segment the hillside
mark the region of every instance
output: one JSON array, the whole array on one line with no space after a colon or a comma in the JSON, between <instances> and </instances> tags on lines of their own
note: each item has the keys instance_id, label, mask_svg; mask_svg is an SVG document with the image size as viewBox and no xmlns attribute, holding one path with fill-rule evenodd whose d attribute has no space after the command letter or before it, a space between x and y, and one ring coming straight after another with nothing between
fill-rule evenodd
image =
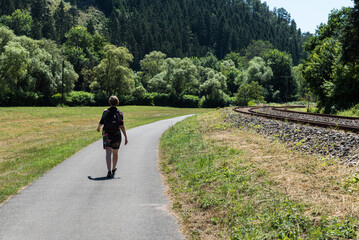
<instances>
[{"instance_id":1,"label":"hillside","mask_svg":"<svg viewBox=\"0 0 359 240\"><path fill-rule=\"evenodd\" d=\"M291 53L295 66L303 56L303 51L301 47L303 41L301 32L297 27L295 21L290 18L290 14L283 8L279 9L274 12L258 0L236 0L232 1L222 0L218 1L212 0L156 0L152 1L136 0L108 0L104 1L94 0L77 0L65 1L63 11L59 0L13 0L7 1L1 0L0 5L0 12L3 20L5 15L11 15L17 8L29 10L33 20L33 25L30 30L24 33L32 38L39 39L43 37L52 39L60 43L65 42L65 33L75 26L83 25L98 32L109 40L113 44L126 46L135 57L134 67L139 68L139 61L148 53L154 50L165 52L169 57L204 56L209 52L214 53L220 60L230 51L239 52L248 46L251 40L263 40L270 41L277 49Z\"/></svg>"}]
</instances>

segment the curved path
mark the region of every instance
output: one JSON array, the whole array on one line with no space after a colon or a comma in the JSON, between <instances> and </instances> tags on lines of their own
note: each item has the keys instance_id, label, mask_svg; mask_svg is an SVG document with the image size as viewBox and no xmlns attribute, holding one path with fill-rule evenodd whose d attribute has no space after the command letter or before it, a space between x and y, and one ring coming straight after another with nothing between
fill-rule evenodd
<instances>
[{"instance_id":1,"label":"curved path","mask_svg":"<svg viewBox=\"0 0 359 240\"><path fill-rule=\"evenodd\" d=\"M170 215L167 209L169 202L168 198L164 195L165 187L158 171L157 156L157 149L160 136L167 128L187 117L186 116L160 121L128 130L129 144L120 148L119 155L118 170L114 179L106 179L107 170L105 160L105 152L102 148L102 140L93 143L65 161L46 174L0 207L0 240L34 239L38 240L73 239L122 239L126 240L137 239L156 240L185 239L179 231L179 227L174 217Z\"/></svg>"}]
</instances>

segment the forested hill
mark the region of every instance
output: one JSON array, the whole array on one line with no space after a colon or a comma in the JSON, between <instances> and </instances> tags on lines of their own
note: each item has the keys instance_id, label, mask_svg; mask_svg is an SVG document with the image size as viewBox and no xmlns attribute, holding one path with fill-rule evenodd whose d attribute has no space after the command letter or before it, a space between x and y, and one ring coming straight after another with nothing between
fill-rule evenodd
<instances>
[{"instance_id":1,"label":"forested hill","mask_svg":"<svg viewBox=\"0 0 359 240\"><path fill-rule=\"evenodd\" d=\"M126 0L72 0L65 2L64 14L60 20L59 0L0 0L0 15L11 15L15 9L28 9L33 19L33 26L25 33L36 40L43 37L55 39L59 44L65 41L65 33L73 27L81 24L102 34L113 44L126 46L135 57L135 65L148 53L154 50L159 50L172 57L203 56L212 51L220 60L228 53L232 51L239 52L248 46L251 40L268 40L279 50L289 52L292 56L294 64L298 64L303 55L302 44L302 34L286 10L282 8L272 11L258 0ZM87 11L92 5L104 12L105 18L98 15L87 15L85 20L80 13ZM49 35L48 31L55 31Z\"/></svg>"}]
</instances>

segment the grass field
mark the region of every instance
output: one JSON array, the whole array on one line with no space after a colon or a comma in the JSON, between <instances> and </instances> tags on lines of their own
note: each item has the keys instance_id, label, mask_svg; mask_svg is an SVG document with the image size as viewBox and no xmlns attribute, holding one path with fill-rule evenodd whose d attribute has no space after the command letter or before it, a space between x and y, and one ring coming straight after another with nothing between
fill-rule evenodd
<instances>
[{"instance_id":1,"label":"grass field","mask_svg":"<svg viewBox=\"0 0 359 240\"><path fill-rule=\"evenodd\" d=\"M357 219L359 219L359 182L356 168L349 168L332 160L310 156L287 148L285 144L262 136L254 131L240 129L224 122L224 112L217 111L191 118L181 122L170 129L162 136L160 146L161 168L166 177L172 202L172 208L178 215L183 229L188 239L357 239Z\"/></svg>"},{"instance_id":2,"label":"grass field","mask_svg":"<svg viewBox=\"0 0 359 240\"><path fill-rule=\"evenodd\" d=\"M84 147L101 138L101 134L96 131L97 126L105 107L79 107L75 108L47 107L10 107L0 109L0 203L4 201L10 196L17 193L20 189L37 179L47 171L55 166ZM126 129L160 120L188 114L205 112L211 109L188 109L159 107L123 106L118 108L124 113L124 118Z\"/></svg>"}]
</instances>

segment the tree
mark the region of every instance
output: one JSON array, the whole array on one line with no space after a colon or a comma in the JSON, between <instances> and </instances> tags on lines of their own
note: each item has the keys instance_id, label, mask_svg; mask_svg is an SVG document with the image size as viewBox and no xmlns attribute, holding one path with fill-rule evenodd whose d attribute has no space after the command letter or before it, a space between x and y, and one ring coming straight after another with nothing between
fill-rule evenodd
<instances>
[{"instance_id":1,"label":"tree","mask_svg":"<svg viewBox=\"0 0 359 240\"><path fill-rule=\"evenodd\" d=\"M106 56L100 63L99 65L94 68L95 76L95 81L92 85L92 87L99 86L100 89L104 91L109 95L117 94L118 95L127 95L131 94L134 88L135 83L134 78L132 71L129 67L130 62L133 60L133 56L126 47L117 47L113 45L107 45L104 49Z\"/></svg>"},{"instance_id":2,"label":"tree","mask_svg":"<svg viewBox=\"0 0 359 240\"><path fill-rule=\"evenodd\" d=\"M317 35L309 38L305 45L306 50L310 52L309 57L303 63L302 71L304 79L318 100L318 107L323 109L326 113L334 112L342 108L346 108L359 102L358 91L358 84L359 62L355 59L357 58L355 50L356 46L350 45L356 41L356 36L351 35L355 30L353 14L353 9L347 8L333 11L329 16L327 24L322 24L317 31ZM349 48L351 52L348 52Z\"/></svg>"},{"instance_id":3,"label":"tree","mask_svg":"<svg viewBox=\"0 0 359 240\"><path fill-rule=\"evenodd\" d=\"M11 14L12 15L7 17L6 25L13 30L16 35L27 35L30 33L32 25L32 18L30 14L27 10L23 10L17 9Z\"/></svg>"},{"instance_id":4,"label":"tree","mask_svg":"<svg viewBox=\"0 0 359 240\"><path fill-rule=\"evenodd\" d=\"M49 39L56 40L54 19L53 18L49 9L50 8L46 8L45 11L43 18L42 35L45 38Z\"/></svg>"},{"instance_id":5,"label":"tree","mask_svg":"<svg viewBox=\"0 0 359 240\"><path fill-rule=\"evenodd\" d=\"M220 70L221 72L226 78L227 87L226 92L232 95L237 92L238 86L235 81L238 76L240 75L240 71L236 68L234 63L231 59L229 60L225 60L220 63Z\"/></svg>"},{"instance_id":6,"label":"tree","mask_svg":"<svg viewBox=\"0 0 359 240\"><path fill-rule=\"evenodd\" d=\"M238 106L248 106L249 101L260 102L264 102L264 93L263 88L258 82L254 81L250 83L244 83L240 86L236 95L236 102Z\"/></svg>"},{"instance_id":7,"label":"tree","mask_svg":"<svg viewBox=\"0 0 359 240\"><path fill-rule=\"evenodd\" d=\"M55 27L57 35L57 41L60 43L64 43L65 41L65 36L66 32L70 29L70 22L68 14L65 10L65 8L63 0L61 0L61 1L58 7L55 12L54 16L55 22Z\"/></svg>"},{"instance_id":8,"label":"tree","mask_svg":"<svg viewBox=\"0 0 359 240\"><path fill-rule=\"evenodd\" d=\"M219 70L218 64L218 60L219 61L215 55L211 53L207 53L207 55L206 56L201 58L200 61L201 66L214 69L217 70Z\"/></svg>"},{"instance_id":9,"label":"tree","mask_svg":"<svg viewBox=\"0 0 359 240\"><path fill-rule=\"evenodd\" d=\"M243 68L242 64L244 56L243 58L240 53L235 52L231 52L229 53L225 56L224 60L232 60L235 65L236 68L240 69L242 66Z\"/></svg>"},{"instance_id":10,"label":"tree","mask_svg":"<svg viewBox=\"0 0 359 240\"><path fill-rule=\"evenodd\" d=\"M6 15L10 14L15 10L14 3L13 1L4 0L0 0L0 15Z\"/></svg>"},{"instance_id":11,"label":"tree","mask_svg":"<svg viewBox=\"0 0 359 240\"><path fill-rule=\"evenodd\" d=\"M245 66L247 66L250 60L251 60L255 57L263 57L268 52L274 49L274 48L273 44L268 41L258 40L256 40L258 41L252 40L245 50Z\"/></svg>"},{"instance_id":12,"label":"tree","mask_svg":"<svg viewBox=\"0 0 359 240\"><path fill-rule=\"evenodd\" d=\"M263 88L265 99L271 99L273 95L273 86L272 86L270 81L273 76L273 72L271 68L265 64L265 62L262 58L258 57L254 57L249 63L249 67L244 71L240 74L236 80L236 84L239 86L246 83L249 84L254 81L259 83Z\"/></svg>"},{"instance_id":13,"label":"tree","mask_svg":"<svg viewBox=\"0 0 359 240\"><path fill-rule=\"evenodd\" d=\"M92 18L87 22L87 31L92 35L94 35L96 31L95 32L94 22Z\"/></svg>"},{"instance_id":14,"label":"tree","mask_svg":"<svg viewBox=\"0 0 359 240\"><path fill-rule=\"evenodd\" d=\"M149 80L147 86L149 92L166 93L170 93L171 91L171 84L167 75L167 71L162 71L164 72L159 73Z\"/></svg>"},{"instance_id":15,"label":"tree","mask_svg":"<svg viewBox=\"0 0 359 240\"><path fill-rule=\"evenodd\" d=\"M30 6L31 4L31 15L34 20L42 21L45 14L46 3L45 0L32 0Z\"/></svg>"},{"instance_id":16,"label":"tree","mask_svg":"<svg viewBox=\"0 0 359 240\"><path fill-rule=\"evenodd\" d=\"M276 49L266 53L263 57L268 66L272 69L273 75L268 84L272 87L274 92L271 98L267 98L266 101L286 102L289 100L294 100L296 96L298 88L298 84L292 74L292 59L290 55Z\"/></svg>"},{"instance_id":17,"label":"tree","mask_svg":"<svg viewBox=\"0 0 359 240\"><path fill-rule=\"evenodd\" d=\"M4 48L4 52L1 53L0 58L0 74L1 92L5 93L9 91L12 92L16 90L17 84L19 80L24 77L27 73L27 68L29 64L29 52L17 42L10 41Z\"/></svg>"},{"instance_id":18,"label":"tree","mask_svg":"<svg viewBox=\"0 0 359 240\"><path fill-rule=\"evenodd\" d=\"M108 26L111 42L112 43L116 45L118 45L121 43L121 39L120 24L117 16L115 11L113 11L110 16L108 24L109 24Z\"/></svg>"},{"instance_id":19,"label":"tree","mask_svg":"<svg viewBox=\"0 0 359 240\"><path fill-rule=\"evenodd\" d=\"M150 53L145 55L144 59L140 61L141 69L142 70L141 75L141 81L144 87L146 88L149 80L159 73L163 71L164 67L164 63L167 55L159 51L153 51Z\"/></svg>"},{"instance_id":20,"label":"tree","mask_svg":"<svg viewBox=\"0 0 359 240\"><path fill-rule=\"evenodd\" d=\"M13 32L13 31L6 27L2 26L0 26L0 54L5 51L5 47L8 43L9 42L13 40L16 36Z\"/></svg>"},{"instance_id":21,"label":"tree","mask_svg":"<svg viewBox=\"0 0 359 240\"><path fill-rule=\"evenodd\" d=\"M303 65L303 76L313 92L318 98L319 102L319 107L325 107L329 112L333 103L330 99L334 86L332 77L334 68L336 61L340 59L341 53L341 47L340 42L332 38L328 38L315 48L311 53L307 61Z\"/></svg>"},{"instance_id":22,"label":"tree","mask_svg":"<svg viewBox=\"0 0 359 240\"><path fill-rule=\"evenodd\" d=\"M176 63L175 61L168 64L172 65L174 64L175 66L172 71L173 75L172 82L172 92L175 96L179 96L185 94L196 94L197 92L196 86L198 86L198 82L196 76L197 72L197 68L189 58L185 58L180 60ZM167 60L171 61L171 58Z\"/></svg>"},{"instance_id":23,"label":"tree","mask_svg":"<svg viewBox=\"0 0 359 240\"><path fill-rule=\"evenodd\" d=\"M199 90L200 88L201 95L203 95L205 100L203 104L204 107L216 107L221 106L221 107L225 106L226 103L225 103L227 96L224 91L225 91L227 87L226 82L226 78L223 74L212 69L207 69L207 77L204 82L200 84Z\"/></svg>"},{"instance_id":24,"label":"tree","mask_svg":"<svg viewBox=\"0 0 359 240\"><path fill-rule=\"evenodd\" d=\"M148 82L148 87L150 91L154 91L162 93L169 93L178 98L183 95L188 94L198 94L198 85L199 83L197 79L197 68L190 59L186 58L182 59L178 58L167 58L164 63L162 72L158 73L152 78Z\"/></svg>"}]
</instances>

